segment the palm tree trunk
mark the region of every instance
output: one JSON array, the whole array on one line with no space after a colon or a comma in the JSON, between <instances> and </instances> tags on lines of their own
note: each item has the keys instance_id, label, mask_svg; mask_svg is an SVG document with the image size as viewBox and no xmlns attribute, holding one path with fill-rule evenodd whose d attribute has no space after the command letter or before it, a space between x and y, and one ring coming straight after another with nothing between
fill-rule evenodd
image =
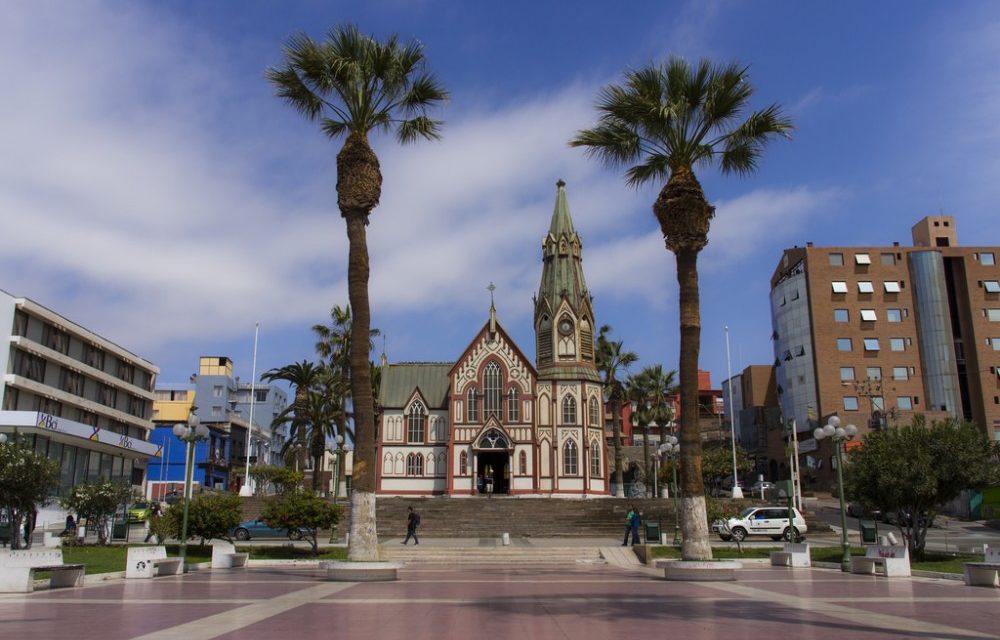
<instances>
[{"instance_id":1,"label":"palm tree trunk","mask_svg":"<svg viewBox=\"0 0 1000 640\"><path fill-rule=\"evenodd\" d=\"M681 396L681 414L680 418L682 506L681 526L683 535L682 556L683 560L706 560L712 558L708 529L702 470L702 451L698 407L698 362L700 347L700 308L697 265L698 249L678 248L675 252L679 287L680 345L679 369Z\"/></svg>"},{"instance_id":2,"label":"palm tree trunk","mask_svg":"<svg viewBox=\"0 0 1000 640\"><path fill-rule=\"evenodd\" d=\"M375 439L372 394L369 363L369 343L370 313L368 296L369 260L366 237L367 211L353 211L345 214L349 244L348 283L349 300L354 314L351 332L350 379L356 436L353 472L353 486L348 559L352 561L376 561L378 557L375 505L374 447Z\"/></svg>"},{"instance_id":3,"label":"palm tree trunk","mask_svg":"<svg viewBox=\"0 0 1000 640\"><path fill-rule=\"evenodd\" d=\"M614 471L614 478L616 487L615 492L616 497L625 497L624 488L623 457L621 442L622 436L621 413L620 402L614 397L611 402L613 431Z\"/></svg>"},{"instance_id":4,"label":"palm tree trunk","mask_svg":"<svg viewBox=\"0 0 1000 640\"><path fill-rule=\"evenodd\" d=\"M643 435L643 448L645 491L646 497L652 497L652 476L650 468L649 432L649 426L648 423L642 425Z\"/></svg>"}]
</instances>

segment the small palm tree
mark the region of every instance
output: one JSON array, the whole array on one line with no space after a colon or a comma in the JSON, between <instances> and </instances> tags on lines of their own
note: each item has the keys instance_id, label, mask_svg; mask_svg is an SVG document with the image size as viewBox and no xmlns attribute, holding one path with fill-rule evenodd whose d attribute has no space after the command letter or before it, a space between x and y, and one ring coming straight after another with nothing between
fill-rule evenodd
<instances>
[{"instance_id":1,"label":"small palm tree","mask_svg":"<svg viewBox=\"0 0 1000 640\"><path fill-rule=\"evenodd\" d=\"M304 445L307 441L307 433L310 429L310 418L311 396L315 387L319 384L322 375L322 369L311 362L303 361L267 371L260 377L267 382L279 380L286 382L295 388L293 404L285 410L290 410L290 440Z\"/></svg>"},{"instance_id":2,"label":"small palm tree","mask_svg":"<svg viewBox=\"0 0 1000 640\"><path fill-rule=\"evenodd\" d=\"M442 103L448 94L434 76L426 71L423 47L416 39L404 44L393 34L383 42L362 33L353 25L334 27L322 43L301 34L290 39L285 48L285 65L267 70L267 78L277 87L277 94L308 119L319 122L323 131L331 138L347 138L337 156L337 188L339 209L346 222L349 244L348 267L348 292L353 315L350 338L350 382L357 438L355 456L348 558L355 561L378 560L375 508L375 428L369 358L370 320L368 285L370 268L366 234L369 216L380 201L382 180L378 158L368 142L370 132L394 132L399 143L438 139L441 123L427 116L429 109Z\"/></svg>"},{"instance_id":3,"label":"small palm tree","mask_svg":"<svg viewBox=\"0 0 1000 640\"><path fill-rule=\"evenodd\" d=\"M694 171L695 167L717 165L723 173L752 174L766 145L777 136L788 136L793 128L777 104L745 115L755 87L749 82L748 68L734 64L717 66L706 60L694 66L680 58L670 58L665 64L652 64L626 72L623 83L602 88L597 99L598 124L580 132L569 142L614 167L624 168L628 186L665 182L652 208L668 248L676 257L680 315L681 465L684 498L682 515L683 559L711 559L703 483L700 468L701 443L698 422L698 359L700 348L700 316L697 257L706 244L714 207L709 204Z\"/></svg>"},{"instance_id":4,"label":"small palm tree","mask_svg":"<svg viewBox=\"0 0 1000 640\"><path fill-rule=\"evenodd\" d=\"M622 445L621 406L625 396L625 388L620 376L633 364L638 360L638 354L623 350L623 341L609 341L608 336L612 329L609 325L602 325L599 330L596 352L596 362L604 388L604 394L608 401L612 415L614 466L614 479L616 487L616 497L624 497L624 479Z\"/></svg>"},{"instance_id":5,"label":"small palm tree","mask_svg":"<svg viewBox=\"0 0 1000 640\"><path fill-rule=\"evenodd\" d=\"M634 427L638 427L643 432L643 474L645 485L645 492L647 497L651 497L652 487L651 481L652 476L649 442L649 427L654 418L651 399L652 384L647 368L634 375L629 377L626 382L626 394L633 407L631 417Z\"/></svg>"}]
</instances>

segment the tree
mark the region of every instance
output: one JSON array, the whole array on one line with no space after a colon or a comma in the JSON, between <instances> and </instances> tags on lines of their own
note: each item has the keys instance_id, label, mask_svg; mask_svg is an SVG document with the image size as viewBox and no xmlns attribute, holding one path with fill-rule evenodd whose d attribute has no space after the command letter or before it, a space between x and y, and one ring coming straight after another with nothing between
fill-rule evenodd
<instances>
[{"instance_id":1,"label":"tree","mask_svg":"<svg viewBox=\"0 0 1000 640\"><path fill-rule=\"evenodd\" d=\"M702 454L702 464L703 484L708 485L715 485L723 478L733 478L733 463L732 450L728 444L715 444L717 445L704 447ZM736 445L737 474L741 476L751 472L755 466L749 455L741 446Z\"/></svg>"},{"instance_id":2,"label":"tree","mask_svg":"<svg viewBox=\"0 0 1000 640\"><path fill-rule=\"evenodd\" d=\"M310 428L310 409L311 401L310 397L314 388L318 385L323 374L321 368L311 362L305 360L267 371L260 377L267 382L281 380L290 384L296 389L292 405L286 408L275 420L279 425L290 420L291 424L289 438L286 444L286 449L293 441L303 445L307 442L306 435Z\"/></svg>"},{"instance_id":3,"label":"tree","mask_svg":"<svg viewBox=\"0 0 1000 640\"><path fill-rule=\"evenodd\" d=\"M927 528L933 521L939 507L959 496L963 489L979 489L1000 483L998 467L992 456L990 442L973 423L963 423L953 420L933 422L929 427L922 416L916 416L910 424L897 428L873 431L865 436L861 445L852 449L844 466L845 495L862 503L866 508L880 510L888 514L898 514L897 525L914 559L922 559L925 549Z\"/></svg>"},{"instance_id":4,"label":"tree","mask_svg":"<svg viewBox=\"0 0 1000 640\"><path fill-rule=\"evenodd\" d=\"M34 518L37 504L46 500L59 484L59 468L58 463L34 452L18 435L14 435L7 443L0 443L0 510L7 513L10 525L12 549L20 549L25 544L19 533L26 519ZM30 549L30 536L26 546Z\"/></svg>"},{"instance_id":5,"label":"tree","mask_svg":"<svg viewBox=\"0 0 1000 640\"><path fill-rule=\"evenodd\" d=\"M331 138L347 137L337 156L337 182L338 206L346 224L349 245L348 266L348 294L353 314L350 343L350 382L356 427L350 536L348 558L357 562L378 560L375 502L375 425L369 361L370 317L368 286L370 268L366 232L370 214L380 201L382 180L378 159L368 142L370 132L394 132L399 143L439 139L441 123L427 116L428 110L447 100L447 92L433 75L427 72L423 45L414 39L403 45L395 34L383 41L361 33L356 26L334 26L324 42L316 42L304 34L292 37L285 46L285 65L267 70L267 78L277 87L277 94L308 119L320 122L322 130Z\"/></svg>"},{"instance_id":6,"label":"tree","mask_svg":"<svg viewBox=\"0 0 1000 640\"><path fill-rule=\"evenodd\" d=\"M264 495L267 486L272 486L276 492L280 493L295 489L301 485L304 476L301 472L282 466L262 465L258 464L250 467L250 475L254 479L258 495Z\"/></svg>"},{"instance_id":7,"label":"tree","mask_svg":"<svg viewBox=\"0 0 1000 640\"><path fill-rule=\"evenodd\" d=\"M107 544L110 531L110 520L120 504L124 504L130 493L130 486L124 483L103 479L95 482L88 482L74 486L69 495L63 502L63 507L70 511L77 513L78 521L86 518L88 527L96 527L98 535L98 544L103 545Z\"/></svg>"},{"instance_id":8,"label":"tree","mask_svg":"<svg viewBox=\"0 0 1000 640\"><path fill-rule=\"evenodd\" d=\"M706 245L714 207L708 203L694 172L695 166L718 165L723 173L752 174L767 143L776 136L787 136L793 127L776 104L752 113L740 123L754 90L746 68L734 64L717 66L706 60L695 66L680 58L671 58L664 64L651 64L626 72L623 84L603 87L597 100L598 124L575 135L569 145L580 147L613 167L626 168L626 182L633 187L666 180L652 208L669 250L675 254L679 289L680 335L680 428L682 481L684 492L682 513L683 559L711 559L701 468L701 444L698 420L698 359L700 348L700 313L697 256Z\"/></svg>"},{"instance_id":9,"label":"tree","mask_svg":"<svg viewBox=\"0 0 1000 640\"><path fill-rule=\"evenodd\" d=\"M650 400L650 380L644 369L639 374L629 377L626 382L626 396L633 406L631 417L633 425L633 434L636 426L643 432L643 475L646 497L652 497L653 486L650 459L649 436L649 426L653 418Z\"/></svg>"},{"instance_id":10,"label":"tree","mask_svg":"<svg viewBox=\"0 0 1000 640\"><path fill-rule=\"evenodd\" d=\"M189 506L187 539L200 538L203 544L209 539L223 539L231 541L230 533L242 522L242 500L237 494L206 492L193 498ZM180 540L182 536L184 501L182 500L172 506L162 518L165 523L151 524L153 531L162 540L169 536Z\"/></svg>"},{"instance_id":11,"label":"tree","mask_svg":"<svg viewBox=\"0 0 1000 640\"><path fill-rule=\"evenodd\" d=\"M299 490L279 494L266 500L260 518L271 527L285 529L289 531L299 531L304 539L309 541L314 555L318 555L318 534L320 529L333 529L339 521L341 511L339 506L331 504L321 497Z\"/></svg>"},{"instance_id":12,"label":"tree","mask_svg":"<svg viewBox=\"0 0 1000 640\"><path fill-rule=\"evenodd\" d=\"M623 351L623 341L610 341L608 336L612 329L609 325L602 325L599 330L596 351L596 363L604 388L604 394L612 414L614 467L614 480L616 488L616 497L624 497L624 477L622 447L621 404L625 396L625 386L620 377L628 368L638 360L638 355L630 351Z\"/></svg>"}]
</instances>

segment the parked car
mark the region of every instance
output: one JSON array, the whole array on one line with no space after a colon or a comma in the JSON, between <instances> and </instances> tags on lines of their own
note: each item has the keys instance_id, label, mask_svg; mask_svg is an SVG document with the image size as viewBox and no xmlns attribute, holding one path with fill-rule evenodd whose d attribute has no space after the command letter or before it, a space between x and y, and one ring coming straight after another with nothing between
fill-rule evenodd
<instances>
[{"instance_id":1,"label":"parked car","mask_svg":"<svg viewBox=\"0 0 1000 640\"><path fill-rule=\"evenodd\" d=\"M768 536L775 541L783 539L793 541L800 539L807 530L806 522L798 510L794 509L792 528L788 526L788 507L769 506L765 507L749 507L743 510L739 516L713 522L712 531L725 541L733 540L742 541L749 536Z\"/></svg>"},{"instance_id":2,"label":"parked car","mask_svg":"<svg viewBox=\"0 0 1000 640\"><path fill-rule=\"evenodd\" d=\"M145 502L137 502L128 509L127 515L129 523L138 522L145 522L151 515L152 511L152 507L151 503Z\"/></svg>"},{"instance_id":3,"label":"parked car","mask_svg":"<svg viewBox=\"0 0 1000 640\"><path fill-rule=\"evenodd\" d=\"M294 529L274 528L269 526L263 521L258 519L242 522L229 534L238 540L244 541L256 538L287 538L291 540L297 540L301 539L304 533L311 535L312 529Z\"/></svg>"}]
</instances>

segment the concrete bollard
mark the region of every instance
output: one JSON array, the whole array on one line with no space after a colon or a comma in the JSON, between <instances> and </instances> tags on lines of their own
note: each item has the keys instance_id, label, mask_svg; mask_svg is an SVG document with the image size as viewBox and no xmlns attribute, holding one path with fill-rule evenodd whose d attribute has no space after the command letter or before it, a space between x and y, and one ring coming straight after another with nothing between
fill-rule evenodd
<instances>
[{"instance_id":1,"label":"concrete bollard","mask_svg":"<svg viewBox=\"0 0 1000 640\"><path fill-rule=\"evenodd\" d=\"M505 546L509 546L510 544L510 536L508 532L504 532L503 534L502 532L502 545Z\"/></svg>"}]
</instances>

